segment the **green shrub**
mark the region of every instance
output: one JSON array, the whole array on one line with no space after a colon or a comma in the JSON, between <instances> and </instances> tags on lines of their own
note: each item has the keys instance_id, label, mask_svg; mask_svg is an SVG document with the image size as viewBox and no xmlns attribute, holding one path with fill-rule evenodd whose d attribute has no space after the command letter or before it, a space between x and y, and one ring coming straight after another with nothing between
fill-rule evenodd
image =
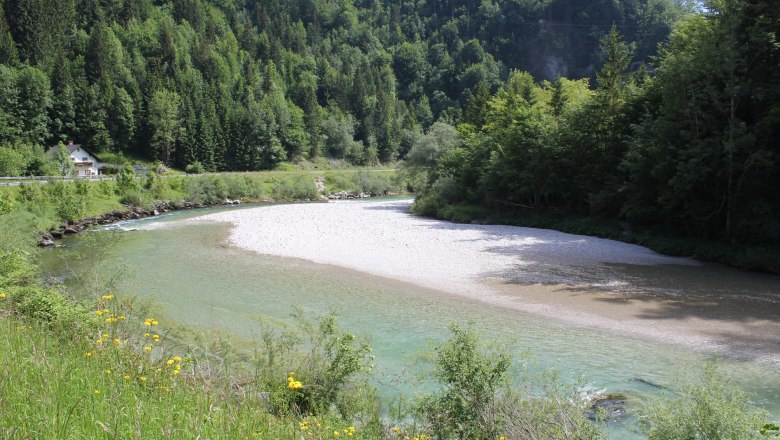
<instances>
[{"instance_id":1,"label":"green shrub","mask_svg":"<svg viewBox=\"0 0 780 440\"><path fill-rule=\"evenodd\" d=\"M136 178L135 171L131 165L125 164L119 171L116 178L116 187L119 195L125 195L133 191L137 191L141 188Z\"/></svg>"},{"instance_id":2,"label":"green shrub","mask_svg":"<svg viewBox=\"0 0 780 440\"><path fill-rule=\"evenodd\" d=\"M287 162L280 162L273 167L274 171L284 171L289 172L294 171L298 171L297 167L291 163Z\"/></svg>"},{"instance_id":3,"label":"green shrub","mask_svg":"<svg viewBox=\"0 0 780 440\"><path fill-rule=\"evenodd\" d=\"M495 401L485 412L482 418L484 427L490 427L489 431L496 432L508 439L525 440L548 439L571 440L599 440L607 438L601 426L590 421L584 414L591 403L581 397L576 387L561 383L556 375L548 375L537 380L532 384L542 390L516 389L506 389L499 392Z\"/></svg>"},{"instance_id":4,"label":"green shrub","mask_svg":"<svg viewBox=\"0 0 780 440\"><path fill-rule=\"evenodd\" d=\"M420 215L433 217L437 217L440 210L446 206L446 201L437 193L431 192L418 197L417 197L411 209L413 213Z\"/></svg>"},{"instance_id":5,"label":"green shrub","mask_svg":"<svg viewBox=\"0 0 780 440\"><path fill-rule=\"evenodd\" d=\"M356 193L361 190L355 181L354 176L343 173L326 173L325 178L325 182L326 186L331 193L348 192Z\"/></svg>"},{"instance_id":6,"label":"green shrub","mask_svg":"<svg viewBox=\"0 0 780 440\"><path fill-rule=\"evenodd\" d=\"M121 196L119 200L123 205L132 206L141 206L143 203L143 196L141 190L129 190Z\"/></svg>"},{"instance_id":7,"label":"green shrub","mask_svg":"<svg viewBox=\"0 0 780 440\"><path fill-rule=\"evenodd\" d=\"M94 321L85 308L63 296L60 292L40 286L37 268L29 262L29 258L26 253L19 251L11 251L0 254L0 288L5 296L4 300L12 305L12 310L26 317L57 327L69 327Z\"/></svg>"},{"instance_id":8,"label":"green shrub","mask_svg":"<svg viewBox=\"0 0 780 440\"><path fill-rule=\"evenodd\" d=\"M200 162L196 161L186 166L185 171L188 174L201 174L205 172L205 168Z\"/></svg>"},{"instance_id":9,"label":"green shrub","mask_svg":"<svg viewBox=\"0 0 780 440\"><path fill-rule=\"evenodd\" d=\"M441 385L441 391L423 401L421 409L437 438L480 439L496 439L499 434L494 427L486 426L484 417L489 407L493 404L498 390L508 385L509 369L512 363L511 357L506 352L486 350L474 330L453 325L449 328L452 334L451 338L435 347L434 360L435 368L434 377Z\"/></svg>"},{"instance_id":10,"label":"green shrub","mask_svg":"<svg viewBox=\"0 0 780 440\"><path fill-rule=\"evenodd\" d=\"M270 390L270 404L277 413L292 412L296 414L325 414L335 406L345 418L359 412L378 415L376 408L365 406L365 397L375 391L365 392L368 386L353 387L360 373L370 373L369 354L371 350L367 343L359 341L355 335L341 330L336 321L336 315L332 313L321 317L313 322L307 319L301 309L296 309L293 315L301 332L267 330L263 333L256 361L259 374L258 382L264 384L265 389Z\"/></svg>"},{"instance_id":11,"label":"green shrub","mask_svg":"<svg viewBox=\"0 0 780 440\"><path fill-rule=\"evenodd\" d=\"M766 439L760 432L763 425L765 414L761 411L753 408L744 393L731 383L718 369L716 363L709 363L704 369L700 378L684 385L679 393L668 395L658 399L644 409L644 431L649 440L685 440L692 439L735 440Z\"/></svg>"},{"instance_id":12,"label":"green shrub","mask_svg":"<svg viewBox=\"0 0 780 440\"><path fill-rule=\"evenodd\" d=\"M82 219L86 213L86 197L78 194L78 187L74 188L70 185L58 184L48 184L53 188L57 186L61 186L59 193L54 199L57 216L62 220L73 222Z\"/></svg>"},{"instance_id":13,"label":"green shrub","mask_svg":"<svg viewBox=\"0 0 780 440\"><path fill-rule=\"evenodd\" d=\"M362 192L374 195L385 195L395 189L392 180L392 176L387 173L382 173L365 171L356 172L356 183Z\"/></svg>"},{"instance_id":14,"label":"green shrub","mask_svg":"<svg viewBox=\"0 0 780 440\"><path fill-rule=\"evenodd\" d=\"M319 195L313 179L311 176L291 176L287 177L273 187L273 194L275 198L283 200L293 200L316 199Z\"/></svg>"},{"instance_id":15,"label":"green shrub","mask_svg":"<svg viewBox=\"0 0 780 440\"><path fill-rule=\"evenodd\" d=\"M203 176L191 178L188 182L187 189L188 199L198 203L207 204L214 204L219 203L228 197L228 188L224 180L219 176Z\"/></svg>"}]
</instances>

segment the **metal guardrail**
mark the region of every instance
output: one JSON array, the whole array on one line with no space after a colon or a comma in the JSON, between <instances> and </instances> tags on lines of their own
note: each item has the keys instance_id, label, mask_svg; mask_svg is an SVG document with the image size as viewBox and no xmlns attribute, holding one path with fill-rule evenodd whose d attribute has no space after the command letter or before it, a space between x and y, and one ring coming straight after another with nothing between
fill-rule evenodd
<instances>
[{"instance_id":1,"label":"metal guardrail","mask_svg":"<svg viewBox=\"0 0 780 440\"><path fill-rule=\"evenodd\" d=\"M56 181L66 182L83 181L87 181L94 182L115 180L115 177L105 176L84 176L80 177L68 176L20 176L18 177L0 177L0 186L19 186L25 184L47 184Z\"/></svg>"}]
</instances>

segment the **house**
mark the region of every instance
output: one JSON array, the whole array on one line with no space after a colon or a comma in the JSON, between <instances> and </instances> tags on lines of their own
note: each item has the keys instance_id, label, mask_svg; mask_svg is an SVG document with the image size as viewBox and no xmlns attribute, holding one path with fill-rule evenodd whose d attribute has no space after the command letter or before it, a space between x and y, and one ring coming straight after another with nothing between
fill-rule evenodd
<instances>
[{"instance_id":1,"label":"house","mask_svg":"<svg viewBox=\"0 0 780 440\"><path fill-rule=\"evenodd\" d=\"M71 160L72 160L75 167L77 177L89 177L99 175L101 165L97 157L83 149L80 144L75 144L70 140L66 146ZM49 153L51 154L56 150L57 146L50 148Z\"/></svg>"}]
</instances>

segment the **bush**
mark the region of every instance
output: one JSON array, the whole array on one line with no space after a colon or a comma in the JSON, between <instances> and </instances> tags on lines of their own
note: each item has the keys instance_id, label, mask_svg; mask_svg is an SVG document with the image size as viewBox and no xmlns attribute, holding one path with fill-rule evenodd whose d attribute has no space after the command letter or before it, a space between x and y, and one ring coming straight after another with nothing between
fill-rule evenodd
<instances>
[{"instance_id":1,"label":"bush","mask_svg":"<svg viewBox=\"0 0 780 440\"><path fill-rule=\"evenodd\" d=\"M494 439L499 436L494 427L486 426L484 415L495 399L497 390L507 385L508 374L512 361L510 356L503 352L485 350L480 344L480 340L474 330L453 325L449 328L452 334L451 338L435 348L435 377L442 387L438 394L424 400L421 409L437 438L480 439Z\"/></svg>"},{"instance_id":2,"label":"bush","mask_svg":"<svg viewBox=\"0 0 780 440\"><path fill-rule=\"evenodd\" d=\"M276 185L273 190L273 194L275 198L283 200L293 200L316 199L319 194L315 184L311 176L290 176L278 183Z\"/></svg>"},{"instance_id":3,"label":"bush","mask_svg":"<svg viewBox=\"0 0 780 440\"><path fill-rule=\"evenodd\" d=\"M361 171L356 174L356 183L360 188L362 192L374 195L385 195L393 190L394 186L392 182L391 177L388 173L379 173L375 172L373 173L366 171Z\"/></svg>"},{"instance_id":4,"label":"bush","mask_svg":"<svg viewBox=\"0 0 780 440\"><path fill-rule=\"evenodd\" d=\"M143 203L143 196L140 190L129 190L121 196L119 201L124 205L131 206L141 206Z\"/></svg>"},{"instance_id":5,"label":"bush","mask_svg":"<svg viewBox=\"0 0 780 440\"><path fill-rule=\"evenodd\" d=\"M228 190L224 180L217 176L203 176L190 179L187 185L188 198L196 203L209 204L215 204L224 200L228 195Z\"/></svg>"},{"instance_id":6,"label":"bush","mask_svg":"<svg viewBox=\"0 0 780 440\"><path fill-rule=\"evenodd\" d=\"M650 440L724 439L735 440L766 439L761 433L765 414L751 406L748 398L719 371L715 363L710 363L704 369L701 378L684 386L679 394L668 395L657 400L644 409L644 431Z\"/></svg>"},{"instance_id":7,"label":"bush","mask_svg":"<svg viewBox=\"0 0 780 440\"><path fill-rule=\"evenodd\" d=\"M301 309L296 309L293 315L302 332L278 332L266 329L262 336L262 347L256 360L257 370L261 375L258 380L266 389L273 390L270 397L271 406L278 413L292 412L296 414L308 415L326 414L334 405L345 418L359 412L377 415L375 408L366 407L364 398L366 386L351 388L358 374L371 372L367 356L371 350L367 343L359 341L356 336L340 329L333 313L322 316L314 322L308 320ZM305 351L296 366L291 363L303 344ZM363 406L354 406L358 400Z\"/></svg>"},{"instance_id":8,"label":"bush","mask_svg":"<svg viewBox=\"0 0 780 440\"><path fill-rule=\"evenodd\" d=\"M140 186L136 178L135 171L131 165L125 164L119 171L116 178L116 187L119 195L125 195L131 192L140 190Z\"/></svg>"},{"instance_id":9,"label":"bush","mask_svg":"<svg viewBox=\"0 0 780 440\"><path fill-rule=\"evenodd\" d=\"M201 174L205 172L205 168L200 162L196 161L186 166L185 171L188 174Z\"/></svg>"},{"instance_id":10,"label":"bush","mask_svg":"<svg viewBox=\"0 0 780 440\"><path fill-rule=\"evenodd\" d=\"M66 298L59 292L39 286L37 269L28 261L28 257L25 253L18 251L11 251L0 254L0 288L3 294L7 296L6 300L12 304L12 310L22 315L56 327L69 327L94 321L85 308Z\"/></svg>"},{"instance_id":11,"label":"bush","mask_svg":"<svg viewBox=\"0 0 780 440\"><path fill-rule=\"evenodd\" d=\"M331 193L346 192L350 192L355 193L360 191L361 189L355 181L353 177L344 173L326 173L325 178L326 186Z\"/></svg>"},{"instance_id":12,"label":"bush","mask_svg":"<svg viewBox=\"0 0 780 440\"><path fill-rule=\"evenodd\" d=\"M434 438L455 439L494 440L498 438L510 438L516 440L529 439L592 440L606 438L600 427L590 422L584 415L588 402L582 399L574 386L562 384L554 374L526 382L524 387L511 386L509 371L512 365L512 357L501 349L488 349L473 329L454 325L450 328L452 335L450 339L436 346L433 360L435 368L433 376L442 387L438 393L424 399L418 406L418 410L427 422Z\"/></svg>"},{"instance_id":13,"label":"bush","mask_svg":"<svg viewBox=\"0 0 780 440\"><path fill-rule=\"evenodd\" d=\"M447 205L442 197L437 193L432 192L418 197L417 198L411 208L413 213L420 215L432 217L437 217L440 210Z\"/></svg>"}]
</instances>

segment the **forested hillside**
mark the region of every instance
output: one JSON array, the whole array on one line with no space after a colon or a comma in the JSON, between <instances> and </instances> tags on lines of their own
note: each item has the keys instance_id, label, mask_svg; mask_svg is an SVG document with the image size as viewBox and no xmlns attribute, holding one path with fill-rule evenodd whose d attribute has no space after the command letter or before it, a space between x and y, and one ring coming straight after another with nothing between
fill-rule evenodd
<instances>
[{"instance_id":1,"label":"forested hillside","mask_svg":"<svg viewBox=\"0 0 780 440\"><path fill-rule=\"evenodd\" d=\"M596 88L590 88L587 82L560 78L551 82L539 82L527 73L516 72L483 106L469 108L459 127L437 123L409 153L409 163L427 185L426 196L417 204L420 212L454 218L453 204L475 204L505 211L576 213L628 220L632 225L678 236L720 240L733 244L773 249L774 261L759 263L759 253L745 252L745 265L780 271L776 250L780 239L780 66L780 3L736 0L713 0L700 12L680 21L649 70L630 71L635 55L616 29L602 40L603 65L597 75ZM729 257L707 257L731 261Z\"/></svg>"},{"instance_id":2,"label":"forested hillside","mask_svg":"<svg viewBox=\"0 0 780 440\"><path fill-rule=\"evenodd\" d=\"M471 0L385 1L352 0L172 0L2 0L0 7L0 175L43 173L41 149L71 139L96 152L121 152L183 167L197 160L210 170L252 170L270 168L279 162L321 157L344 159L358 165L402 159L419 136L438 118L457 125L469 108L478 107L507 80L511 68L531 71L539 79L561 76L592 77L601 63L597 42L613 24L636 46L636 61L646 61L686 9L671 0L594 1Z\"/></svg>"}]
</instances>

